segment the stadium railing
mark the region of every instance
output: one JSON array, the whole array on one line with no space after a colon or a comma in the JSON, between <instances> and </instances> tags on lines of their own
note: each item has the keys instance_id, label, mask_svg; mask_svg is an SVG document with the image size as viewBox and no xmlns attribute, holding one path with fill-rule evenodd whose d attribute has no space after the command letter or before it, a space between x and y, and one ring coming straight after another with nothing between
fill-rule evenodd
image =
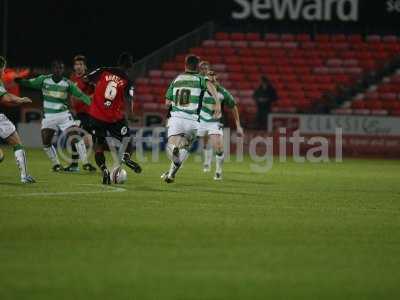
<instances>
[{"instance_id":1,"label":"stadium railing","mask_svg":"<svg viewBox=\"0 0 400 300\"><path fill-rule=\"evenodd\" d=\"M147 56L135 63L130 75L134 78L145 75L150 69L154 69L161 65L162 62L170 60L174 58L177 53L181 53L192 47L200 44L202 40L212 38L214 31L214 22L208 22L175 40L156 51Z\"/></svg>"}]
</instances>

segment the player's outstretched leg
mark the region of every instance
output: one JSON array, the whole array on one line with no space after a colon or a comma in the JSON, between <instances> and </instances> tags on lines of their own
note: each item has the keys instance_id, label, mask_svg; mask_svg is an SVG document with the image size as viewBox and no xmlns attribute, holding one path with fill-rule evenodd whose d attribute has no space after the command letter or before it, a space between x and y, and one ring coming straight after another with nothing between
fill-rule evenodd
<instances>
[{"instance_id":1,"label":"player's outstretched leg","mask_svg":"<svg viewBox=\"0 0 400 300\"><path fill-rule=\"evenodd\" d=\"M198 137L200 141L201 151L202 151L203 165L203 172L207 173L211 171L211 167L212 155L213 152L209 141L209 138L205 129L201 128L202 129L198 131Z\"/></svg>"},{"instance_id":2,"label":"player's outstretched leg","mask_svg":"<svg viewBox=\"0 0 400 300\"><path fill-rule=\"evenodd\" d=\"M177 173L181 167L183 163L188 157L189 154L187 150L189 143L185 137L177 136L170 136L166 149L167 155L171 162L169 171L163 174L162 177L165 181L165 182L170 183L174 182Z\"/></svg>"},{"instance_id":3,"label":"player's outstretched leg","mask_svg":"<svg viewBox=\"0 0 400 300\"><path fill-rule=\"evenodd\" d=\"M71 148L72 152L71 157L71 164L63 169L67 172L79 172L79 165L78 163L79 159L79 155L77 150L76 145L75 143L72 143Z\"/></svg>"},{"instance_id":4,"label":"player's outstretched leg","mask_svg":"<svg viewBox=\"0 0 400 300\"><path fill-rule=\"evenodd\" d=\"M203 149L203 160L204 158L203 166L203 171L205 172L209 172L211 171L211 167L212 157L213 149L207 145L205 145Z\"/></svg>"},{"instance_id":5,"label":"player's outstretched leg","mask_svg":"<svg viewBox=\"0 0 400 300\"><path fill-rule=\"evenodd\" d=\"M95 159L96 163L102 172L102 183L105 184L111 184L110 172L109 171L106 166L104 151L102 150L97 150L95 154Z\"/></svg>"},{"instance_id":6,"label":"player's outstretched leg","mask_svg":"<svg viewBox=\"0 0 400 300\"><path fill-rule=\"evenodd\" d=\"M61 165L56 151L54 147L51 142L55 132L53 129L45 128L41 131L42 138L43 148L45 152L51 161L53 165L52 170L55 172L59 172L64 170L64 169Z\"/></svg>"},{"instance_id":7,"label":"player's outstretched leg","mask_svg":"<svg viewBox=\"0 0 400 300\"><path fill-rule=\"evenodd\" d=\"M172 161L171 162L169 170L161 175L161 177L166 183L170 183L174 182L176 174L182 165L179 159L179 148L171 144L167 144L166 150L168 158Z\"/></svg>"},{"instance_id":8,"label":"player's outstretched leg","mask_svg":"<svg viewBox=\"0 0 400 300\"><path fill-rule=\"evenodd\" d=\"M14 132L11 136L6 139L7 143L13 146L15 159L20 172L20 176L22 184L23 183L35 183L35 181L33 177L28 174L27 169L27 165L26 154L21 142L21 140L17 132Z\"/></svg>"},{"instance_id":9,"label":"player's outstretched leg","mask_svg":"<svg viewBox=\"0 0 400 300\"><path fill-rule=\"evenodd\" d=\"M216 154L215 158L216 160L216 168L215 173L214 180L222 180L222 171L224 160L224 155L223 142L222 135L212 135L210 136L211 142L212 144Z\"/></svg>"},{"instance_id":10,"label":"player's outstretched leg","mask_svg":"<svg viewBox=\"0 0 400 300\"><path fill-rule=\"evenodd\" d=\"M131 169L136 173L141 173L142 171L142 169L140 165L136 162L131 159L132 149L132 145L130 141L125 152L122 157L121 161L127 166Z\"/></svg>"},{"instance_id":11,"label":"player's outstretched leg","mask_svg":"<svg viewBox=\"0 0 400 300\"><path fill-rule=\"evenodd\" d=\"M86 145L83 138L79 136L79 131L71 130L68 135L70 135L68 136L75 135L79 137L73 139L71 142L71 147L73 151L73 160L71 164L64 170L71 172L75 172L79 171L79 166L76 158L79 157L83 165L83 169L86 171L96 171L96 168L93 166L88 162Z\"/></svg>"},{"instance_id":12,"label":"player's outstretched leg","mask_svg":"<svg viewBox=\"0 0 400 300\"><path fill-rule=\"evenodd\" d=\"M79 157L83 165L83 170L93 172L97 171L96 170L96 169L92 164L88 162L88 156L86 146L83 138L80 138L78 142L75 143L75 146L79 155Z\"/></svg>"},{"instance_id":13,"label":"player's outstretched leg","mask_svg":"<svg viewBox=\"0 0 400 300\"><path fill-rule=\"evenodd\" d=\"M21 182L24 183L35 183L35 182L34 178L27 173L27 167L26 154L24 149L22 145L18 144L19 145L14 146L14 153L18 168L19 168L20 172Z\"/></svg>"},{"instance_id":14,"label":"player's outstretched leg","mask_svg":"<svg viewBox=\"0 0 400 300\"><path fill-rule=\"evenodd\" d=\"M220 152L216 152L216 169L215 173L214 180L222 180L222 168L224 160L224 152L222 151L218 151Z\"/></svg>"},{"instance_id":15,"label":"player's outstretched leg","mask_svg":"<svg viewBox=\"0 0 400 300\"><path fill-rule=\"evenodd\" d=\"M142 169L140 165L131 159L131 156L128 152L124 153L122 158L122 162L136 173L141 173L142 171Z\"/></svg>"}]
</instances>

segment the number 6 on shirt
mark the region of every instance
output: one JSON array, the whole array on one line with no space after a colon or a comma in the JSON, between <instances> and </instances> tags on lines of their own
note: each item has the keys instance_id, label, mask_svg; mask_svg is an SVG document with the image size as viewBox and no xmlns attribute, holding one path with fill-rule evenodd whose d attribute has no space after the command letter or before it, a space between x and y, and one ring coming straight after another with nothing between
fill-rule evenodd
<instances>
[{"instance_id":1,"label":"number 6 on shirt","mask_svg":"<svg viewBox=\"0 0 400 300\"><path fill-rule=\"evenodd\" d=\"M114 100L117 94L117 83L113 81L110 81L107 86L104 95L105 99L112 101Z\"/></svg>"}]
</instances>

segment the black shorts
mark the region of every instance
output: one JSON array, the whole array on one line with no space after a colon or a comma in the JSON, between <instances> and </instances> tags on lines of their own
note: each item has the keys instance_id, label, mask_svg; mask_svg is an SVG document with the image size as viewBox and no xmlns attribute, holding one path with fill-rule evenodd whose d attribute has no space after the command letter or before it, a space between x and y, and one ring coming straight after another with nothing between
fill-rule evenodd
<instances>
[{"instance_id":1,"label":"black shorts","mask_svg":"<svg viewBox=\"0 0 400 300\"><path fill-rule=\"evenodd\" d=\"M76 120L79 120L80 122L80 127L89 133L91 133L92 129L91 128L91 118L89 114L81 112L76 114Z\"/></svg>"},{"instance_id":2,"label":"black shorts","mask_svg":"<svg viewBox=\"0 0 400 300\"><path fill-rule=\"evenodd\" d=\"M122 142L124 138L130 137L130 133L128 125L126 120L124 119L114 123L109 123L96 119L92 118L90 119L91 123L90 125L91 127L91 132L93 136L96 143L101 144L105 144L106 140L106 137L111 137L117 139Z\"/></svg>"}]
</instances>

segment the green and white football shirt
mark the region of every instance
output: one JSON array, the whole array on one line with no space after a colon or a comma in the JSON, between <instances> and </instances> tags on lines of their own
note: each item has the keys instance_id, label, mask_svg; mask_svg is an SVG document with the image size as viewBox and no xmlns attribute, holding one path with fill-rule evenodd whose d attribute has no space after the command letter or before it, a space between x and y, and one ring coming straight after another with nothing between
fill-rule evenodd
<instances>
[{"instance_id":1,"label":"green and white football shirt","mask_svg":"<svg viewBox=\"0 0 400 300\"><path fill-rule=\"evenodd\" d=\"M91 103L90 97L84 94L73 82L68 79L64 77L59 82L55 82L52 77L52 75L42 75L35 78L29 79L27 80L23 79L18 82L23 86L39 90L41 90L43 95L43 107L45 116L48 115L69 111L69 95L72 95L87 104Z\"/></svg>"},{"instance_id":2,"label":"green and white football shirt","mask_svg":"<svg viewBox=\"0 0 400 300\"><path fill-rule=\"evenodd\" d=\"M6 90L4 85L2 81L0 79L0 97L1 97L6 94L7 94L7 90Z\"/></svg>"},{"instance_id":3,"label":"green and white football shirt","mask_svg":"<svg viewBox=\"0 0 400 300\"><path fill-rule=\"evenodd\" d=\"M178 75L172 82L167 91L166 98L172 102L171 116L181 118L198 121L198 112L199 106L205 93L207 89L206 78L196 73L188 72Z\"/></svg>"},{"instance_id":4,"label":"green and white football shirt","mask_svg":"<svg viewBox=\"0 0 400 300\"><path fill-rule=\"evenodd\" d=\"M5 96L3 95L7 94L7 90L6 90L4 85L2 81L0 79L0 97Z\"/></svg>"},{"instance_id":5,"label":"green and white football shirt","mask_svg":"<svg viewBox=\"0 0 400 300\"><path fill-rule=\"evenodd\" d=\"M200 113L200 121L203 122L219 122L219 120L213 118L214 111L213 108L216 103L215 99L213 98L209 92L206 92L204 97L203 100L202 107ZM231 93L228 92L225 88L218 84L216 86L219 98L220 101L222 105L225 105L229 107L229 108L233 108L236 104L236 102Z\"/></svg>"}]
</instances>

